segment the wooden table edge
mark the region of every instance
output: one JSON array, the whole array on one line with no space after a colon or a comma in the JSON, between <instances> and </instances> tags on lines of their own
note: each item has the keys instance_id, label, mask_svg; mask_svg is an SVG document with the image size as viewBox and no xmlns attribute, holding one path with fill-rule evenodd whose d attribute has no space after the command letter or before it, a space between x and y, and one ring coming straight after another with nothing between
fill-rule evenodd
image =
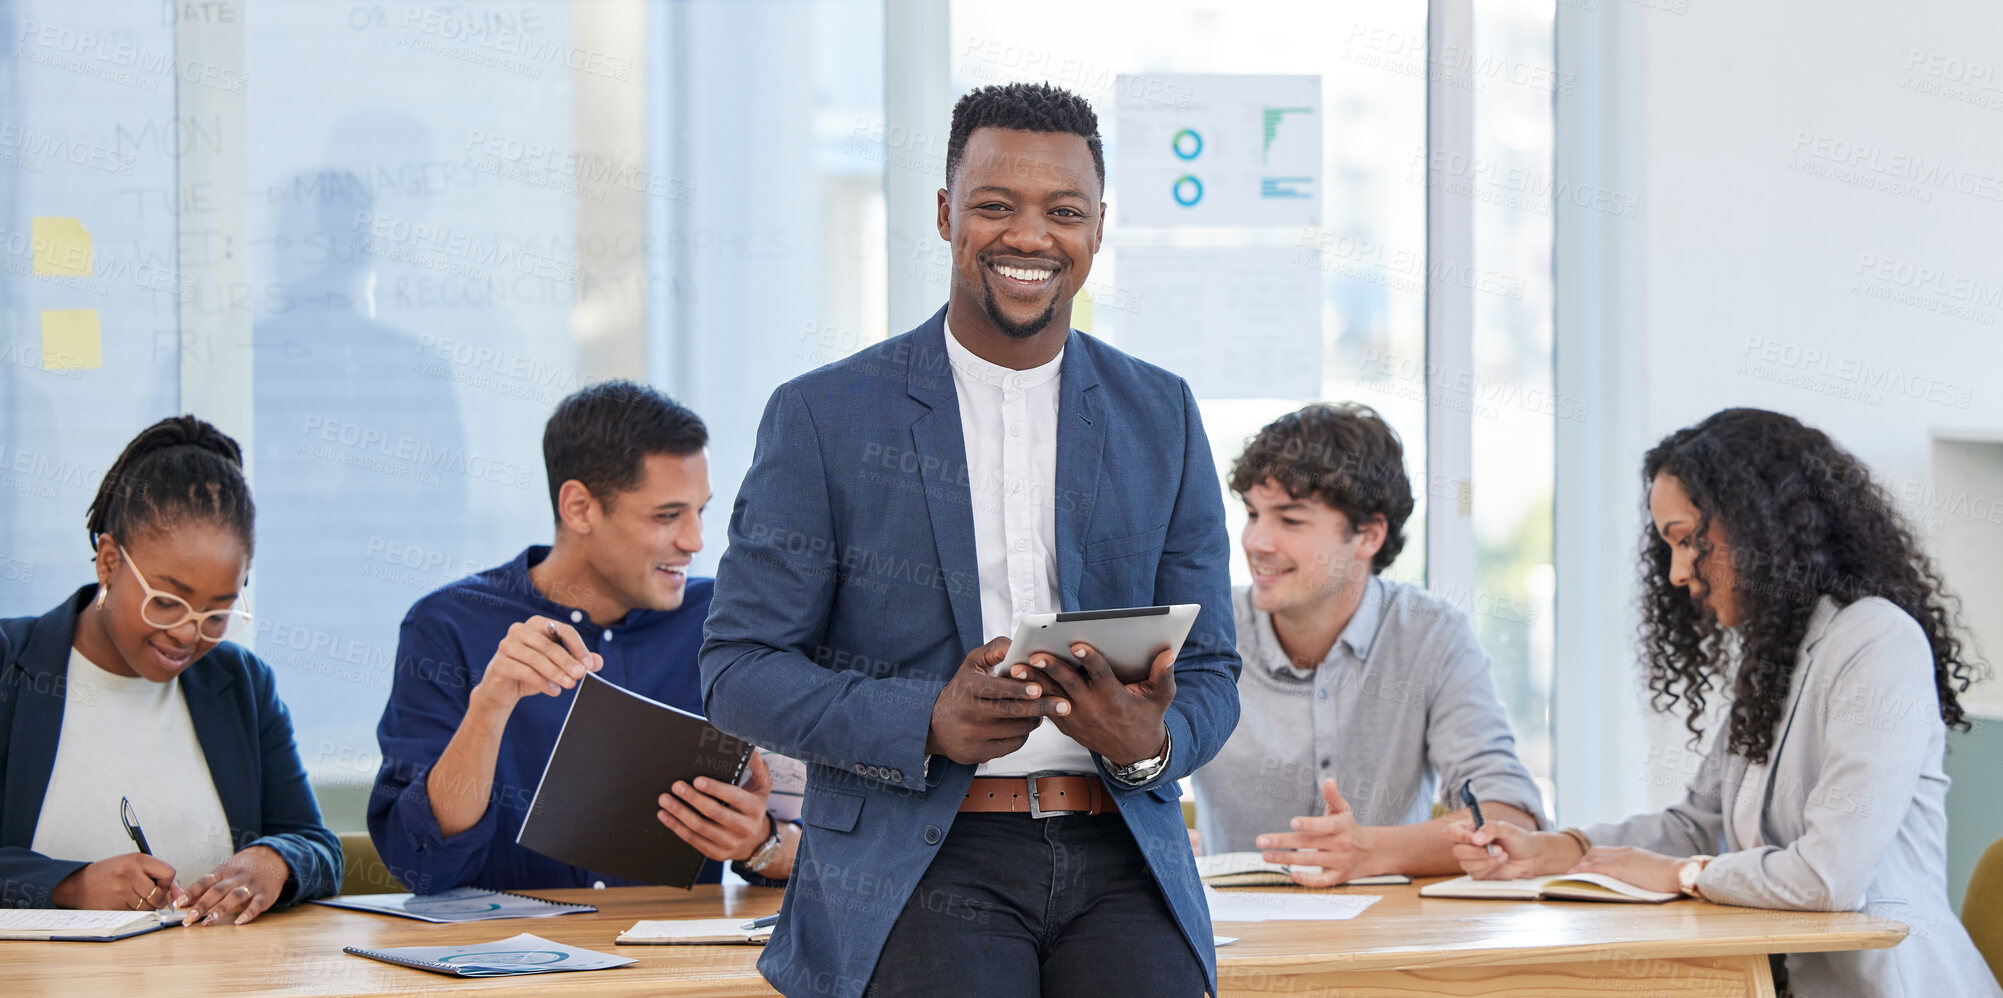
<instances>
[{"instance_id":1,"label":"wooden table edge","mask_svg":"<svg viewBox=\"0 0 2003 998\"><path fill-rule=\"evenodd\" d=\"M1416 948L1405 951L1380 951L1368 954L1340 953L1227 956L1228 948L1218 950L1218 972L1318 967L1333 971L1408 970L1472 965L1495 966L1590 962L1615 952L1627 958L1721 957L1891 948L1904 940L1911 931L1901 922L1879 928L1834 934L1772 935L1756 939L1695 940L1686 938L1643 940L1627 943L1599 943L1529 947L1483 947L1444 951ZM1264 923L1216 923L1224 926ZM1216 930L1218 935L1233 935L1229 931Z\"/></svg>"}]
</instances>

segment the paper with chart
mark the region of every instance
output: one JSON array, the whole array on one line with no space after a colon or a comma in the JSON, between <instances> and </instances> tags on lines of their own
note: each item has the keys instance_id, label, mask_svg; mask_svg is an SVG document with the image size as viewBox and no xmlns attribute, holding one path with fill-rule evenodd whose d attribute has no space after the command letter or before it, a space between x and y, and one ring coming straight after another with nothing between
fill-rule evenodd
<instances>
[{"instance_id":1,"label":"paper with chart","mask_svg":"<svg viewBox=\"0 0 2003 998\"><path fill-rule=\"evenodd\" d=\"M1322 145L1321 78L1315 75L1150 74L1118 76L1116 162L1118 226L1140 228L1181 226L1300 227L1322 224Z\"/></svg>"},{"instance_id":2,"label":"paper with chart","mask_svg":"<svg viewBox=\"0 0 2003 998\"><path fill-rule=\"evenodd\" d=\"M1205 895L1213 922L1310 921L1336 921L1353 919L1379 900L1380 896L1308 893L1296 891L1275 892L1244 890L1221 891L1205 886Z\"/></svg>"},{"instance_id":3,"label":"paper with chart","mask_svg":"<svg viewBox=\"0 0 2003 998\"><path fill-rule=\"evenodd\" d=\"M528 933L523 933L511 938L490 943L443 946L370 949L346 947L344 952L389 963L460 977L494 977L569 971L599 970L627 965L637 961L631 958L613 956L562 944Z\"/></svg>"},{"instance_id":4,"label":"paper with chart","mask_svg":"<svg viewBox=\"0 0 2003 998\"><path fill-rule=\"evenodd\" d=\"M1117 347L1184 377L1198 399L1276 398L1312 399L1321 397L1323 377L1322 275L1315 252L1287 246L1187 247L1122 245L1114 249L1114 280L1135 306L1118 320Z\"/></svg>"}]
</instances>

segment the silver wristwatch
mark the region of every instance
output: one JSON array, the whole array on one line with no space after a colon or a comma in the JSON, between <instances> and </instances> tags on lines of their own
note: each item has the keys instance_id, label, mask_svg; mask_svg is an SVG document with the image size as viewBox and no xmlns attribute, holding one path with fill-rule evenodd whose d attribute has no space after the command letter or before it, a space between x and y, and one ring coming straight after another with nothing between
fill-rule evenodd
<instances>
[{"instance_id":1,"label":"silver wristwatch","mask_svg":"<svg viewBox=\"0 0 2003 998\"><path fill-rule=\"evenodd\" d=\"M761 874L777 860L782 849L783 840L776 820L768 815L771 831L765 842L746 859L739 862L741 866L753 873Z\"/></svg>"},{"instance_id":2,"label":"silver wristwatch","mask_svg":"<svg viewBox=\"0 0 2003 998\"><path fill-rule=\"evenodd\" d=\"M1157 778L1166 768L1172 752L1171 737L1166 732L1163 748L1158 755L1126 765L1110 767L1110 773L1117 781L1130 786L1141 786Z\"/></svg>"}]
</instances>

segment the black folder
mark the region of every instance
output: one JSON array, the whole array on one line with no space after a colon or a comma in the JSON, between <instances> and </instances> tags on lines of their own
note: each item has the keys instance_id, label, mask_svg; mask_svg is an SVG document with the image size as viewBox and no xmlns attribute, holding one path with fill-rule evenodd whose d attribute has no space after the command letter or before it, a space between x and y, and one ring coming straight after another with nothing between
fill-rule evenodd
<instances>
[{"instance_id":1,"label":"black folder","mask_svg":"<svg viewBox=\"0 0 2003 998\"><path fill-rule=\"evenodd\" d=\"M644 883L689 888L697 881L705 857L658 821L658 797L679 780L692 784L699 775L734 785L745 770L751 744L721 732L700 716L645 697L588 673L578 688L516 843L568 864Z\"/></svg>"}]
</instances>

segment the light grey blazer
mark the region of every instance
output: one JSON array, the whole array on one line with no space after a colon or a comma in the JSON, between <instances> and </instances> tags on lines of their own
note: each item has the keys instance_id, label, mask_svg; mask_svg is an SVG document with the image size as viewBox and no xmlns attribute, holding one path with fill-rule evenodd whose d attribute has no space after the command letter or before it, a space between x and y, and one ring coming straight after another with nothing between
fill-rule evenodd
<instances>
[{"instance_id":1,"label":"light grey blazer","mask_svg":"<svg viewBox=\"0 0 2003 998\"><path fill-rule=\"evenodd\" d=\"M1853 911L1908 924L1910 936L1892 949L1788 955L1790 990L1800 996L1906 996L1910 998L1995 998L2003 993L1947 902L1944 746L1930 647L1918 622L1889 601L1872 596L1840 609L1824 596L1811 617L1765 772L1747 780L1748 760L1716 739L1682 801L1668 810L1584 829L1595 845L1632 845L1675 856L1716 853L1696 884L1704 896L1720 903L1782 910ZM1757 816L1757 845L1733 818L1740 807ZM1761 795L1756 813L1741 797L1747 791Z\"/></svg>"}]
</instances>

